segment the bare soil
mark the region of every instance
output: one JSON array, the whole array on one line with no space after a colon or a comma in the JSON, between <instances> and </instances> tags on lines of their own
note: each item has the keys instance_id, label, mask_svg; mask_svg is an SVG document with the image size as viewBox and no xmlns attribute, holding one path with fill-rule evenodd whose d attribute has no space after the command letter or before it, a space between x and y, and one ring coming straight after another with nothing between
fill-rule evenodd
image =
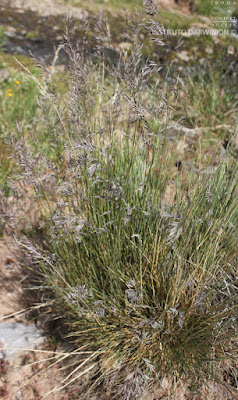
<instances>
[{"instance_id":1,"label":"bare soil","mask_svg":"<svg viewBox=\"0 0 238 400\"><path fill-rule=\"evenodd\" d=\"M46 359L53 356L55 349L51 350L47 343L42 345L34 351L22 351L15 357L9 361L4 359L0 360L0 398L8 400L38 400L43 399L45 394L53 390L62 381L63 377L57 364L49 369L50 363ZM26 277L23 273L18 262L19 256L19 250L13 240L6 237L0 241L0 321L13 321L29 323L24 312L24 281ZM47 398L50 400L66 400L72 398L68 393L63 391L50 394Z\"/></svg>"}]
</instances>

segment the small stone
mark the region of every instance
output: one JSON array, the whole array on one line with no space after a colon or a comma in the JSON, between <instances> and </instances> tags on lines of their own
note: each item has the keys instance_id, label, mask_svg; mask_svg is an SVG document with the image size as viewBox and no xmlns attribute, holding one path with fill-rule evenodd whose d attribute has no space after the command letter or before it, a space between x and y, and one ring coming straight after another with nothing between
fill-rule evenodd
<instances>
[{"instance_id":1,"label":"small stone","mask_svg":"<svg viewBox=\"0 0 238 400\"><path fill-rule=\"evenodd\" d=\"M21 14L24 14L25 13L25 9L21 8L14 8L14 12Z\"/></svg>"},{"instance_id":2,"label":"small stone","mask_svg":"<svg viewBox=\"0 0 238 400\"><path fill-rule=\"evenodd\" d=\"M177 138L184 137L183 140L179 140L177 150L182 154L186 147L190 144L197 141L199 137L199 134L197 129L192 129L188 128L176 123L173 124L167 128L167 133L168 137L170 140L174 140Z\"/></svg>"},{"instance_id":3,"label":"small stone","mask_svg":"<svg viewBox=\"0 0 238 400\"><path fill-rule=\"evenodd\" d=\"M206 63L206 59L205 58L201 58L200 57L199 62L202 66L204 63L205 61Z\"/></svg>"},{"instance_id":4,"label":"small stone","mask_svg":"<svg viewBox=\"0 0 238 400\"><path fill-rule=\"evenodd\" d=\"M130 50L132 46L133 45L129 42L122 42L118 44L119 49L126 51Z\"/></svg>"},{"instance_id":5,"label":"small stone","mask_svg":"<svg viewBox=\"0 0 238 400\"><path fill-rule=\"evenodd\" d=\"M236 133L231 139L230 143L231 149L231 151L236 158L238 157L238 133Z\"/></svg>"},{"instance_id":6,"label":"small stone","mask_svg":"<svg viewBox=\"0 0 238 400\"><path fill-rule=\"evenodd\" d=\"M17 33L16 29L15 28L11 26L7 26L4 31L5 35L9 38L15 38L15 37Z\"/></svg>"},{"instance_id":7,"label":"small stone","mask_svg":"<svg viewBox=\"0 0 238 400\"><path fill-rule=\"evenodd\" d=\"M0 82L3 82L8 80L10 76L10 75L7 69L5 68L1 69L0 70Z\"/></svg>"},{"instance_id":8,"label":"small stone","mask_svg":"<svg viewBox=\"0 0 238 400\"><path fill-rule=\"evenodd\" d=\"M161 387L164 389L168 389L169 387L169 382L167 378L163 378L161 383Z\"/></svg>"},{"instance_id":9,"label":"small stone","mask_svg":"<svg viewBox=\"0 0 238 400\"><path fill-rule=\"evenodd\" d=\"M211 47L207 47L205 50L206 53L209 54L213 54L213 49Z\"/></svg>"},{"instance_id":10,"label":"small stone","mask_svg":"<svg viewBox=\"0 0 238 400\"><path fill-rule=\"evenodd\" d=\"M234 46L230 45L229 45L227 50L227 54L234 55L235 54L235 50Z\"/></svg>"},{"instance_id":11,"label":"small stone","mask_svg":"<svg viewBox=\"0 0 238 400\"><path fill-rule=\"evenodd\" d=\"M27 51L22 47L17 45L15 46L11 46L11 52L13 52L19 54L27 54Z\"/></svg>"},{"instance_id":12,"label":"small stone","mask_svg":"<svg viewBox=\"0 0 238 400\"><path fill-rule=\"evenodd\" d=\"M6 359L12 359L16 357L20 351L33 350L37 346L43 343L44 339L39 330L33 324L29 325L23 323L11 322L0 322L0 341L1 345L0 352L0 358L6 357Z\"/></svg>"},{"instance_id":13,"label":"small stone","mask_svg":"<svg viewBox=\"0 0 238 400\"><path fill-rule=\"evenodd\" d=\"M177 54L177 58L178 56L180 60L187 62L191 59L190 58L187 51L185 50L183 51L182 51L178 53Z\"/></svg>"},{"instance_id":14,"label":"small stone","mask_svg":"<svg viewBox=\"0 0 238 400\"><path fill-rule=\"evenodd\" d=\"M186 149L188 145L186 144L184 140L179 140L176 148L177 154L182 156L183 154L184 156L185 149Z\"/></svg>"}]
</instances>

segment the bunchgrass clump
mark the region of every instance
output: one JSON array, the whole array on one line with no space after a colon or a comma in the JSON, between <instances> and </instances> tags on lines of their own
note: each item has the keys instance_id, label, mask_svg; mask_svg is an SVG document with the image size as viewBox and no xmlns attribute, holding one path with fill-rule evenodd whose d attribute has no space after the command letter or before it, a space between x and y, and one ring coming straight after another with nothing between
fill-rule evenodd
<instances>
[{"instance_id":1,"label":"bunchgrass clump","mask_svg":"<svg viewBox=\"0 0 238 400\"><path fill-rule=\"evenodd\" d=\"M169 85L166 94L160 90L157 64L147 60L144 65L141 56L142 44L137 41L141 29L149 33L153 42L159 45L166 43L163 29L157 20L156 10L150 10L150 15L131 22L128 38L131 42L131 51L121 51L118 67L105 63L105 55L110 43L110 29L100 16L96 25L96 52L91 56L87 50L88 26L84 25L85 34L79 47L73 47L67 30L65 48L70 60L68 76L69 94L59 101L54 94L48 92L47 79L39 85L44 101L42 106L48 109L47 118L52 129L48 139L59 156L54 162L44 159L35 149L31 149L22 141L15 144L15 155L21 167L21 187L33 186L36 202L43 212L44 232L44 247L34 245L26 240L24 245L32 255L41 277L39 285L66 334L77 350L70 362L73 368L60 387L70 384L90 371L92 387L98 390L102 384L113 399L138 399L155 387L163 376L174 376L199 382L218 377L222 359L234 359L236 354L237 316L237 256L236 239L237 209L237 170L227 155L218 167L209 168L197 160L191 163L189 172L181 172L175 168L176 156L175 146L168 141L167 130L170 119L170 102L173 96L173 87ZM169 201L165 190L172 184L174 191L173 202Z\"/></svg>"}]
</instances>

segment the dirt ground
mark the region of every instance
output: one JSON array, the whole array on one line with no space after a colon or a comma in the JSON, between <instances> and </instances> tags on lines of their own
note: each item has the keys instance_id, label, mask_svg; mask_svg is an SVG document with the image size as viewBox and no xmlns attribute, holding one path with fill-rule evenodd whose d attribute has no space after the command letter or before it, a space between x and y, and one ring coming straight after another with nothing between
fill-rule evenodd
<instances>
[{"instance_id":1,"label":"dirt ground","mask_svg":"<svg viewBox=\"0 0 238 400\"><path fill-rule=\"evenodd\" d=\"M0 398L8 400L38 400L43 399L45 394L49 392L62 381L63 377L57 364L49 369L49 362L44 360L53 356L54 350L50 349L46 342L35 351L22 351L16 356L9 361L4 359L0 359ZM18 262L18 252L17 247L13 240L6 237L0 241L0 322L5 321L23 322L29 324L34 324L26 319L26 314L23 309L24 305L22 300L24 297L24 279L27 277L23 275L20 264ZM65 400L70 398L66 392L55 392L46 397L50 400Z\"/></svg>"}]
</instances>

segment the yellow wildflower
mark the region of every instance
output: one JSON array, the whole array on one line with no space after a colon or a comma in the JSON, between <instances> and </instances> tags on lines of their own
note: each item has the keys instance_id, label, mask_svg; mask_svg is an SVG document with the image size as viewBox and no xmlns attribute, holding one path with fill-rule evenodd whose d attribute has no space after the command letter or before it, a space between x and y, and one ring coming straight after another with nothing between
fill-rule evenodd
<instances>
[{"instance_id":1,"label":"yellow wildflower","mask_svg":"<svg viewBox=\"0 0 238 400\"><path fill-rule=\"evenodd\" d=\"M20 81L16 80L15 83L18 85L20 85Z\"/></svg>"},{"instance_id":2,"label":"yellow wildflower","mask_svg":"<svg viewBox=\"0 0 238 400\"><path fill-rule=\"evenodd\" d=\"M8 92L12 92L12 89L8 89Z\"/></svg>"},{"instance_id":3,"label":"yellow wildflower","mask_svg":"<svg viewBox=\"0 0 238 400\"><path fill-rule=\"evenodd\" d=\"M8 94L9 97L12 97L13 95L10 91Z\"/></svg>"}]
</instances>

